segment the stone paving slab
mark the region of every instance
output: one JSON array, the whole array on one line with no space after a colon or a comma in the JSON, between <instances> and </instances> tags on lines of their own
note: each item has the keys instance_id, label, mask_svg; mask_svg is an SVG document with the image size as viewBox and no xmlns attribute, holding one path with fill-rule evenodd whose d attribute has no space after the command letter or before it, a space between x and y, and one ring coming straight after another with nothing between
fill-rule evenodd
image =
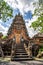
<instances>
[{"instance_id":1,"label":"stone paving slab","mask_svg":"<svg viewBox=\"0 0 43 65\"><path fill-rule=\"evenodd\" d=\"M7 62L0 62L0 65L43 65L43 62L37 61L33 61L35 60L31 61L15 61L11 62L13 61Z\"/></svg>"}]
</instances>

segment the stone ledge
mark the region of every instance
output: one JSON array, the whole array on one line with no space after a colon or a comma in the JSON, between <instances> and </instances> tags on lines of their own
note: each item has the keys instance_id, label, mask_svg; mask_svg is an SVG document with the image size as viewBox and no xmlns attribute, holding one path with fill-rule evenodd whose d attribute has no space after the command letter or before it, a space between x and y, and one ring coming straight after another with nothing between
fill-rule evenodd
<instances>
[{"instance_id":1,"label":"stone ledge","mask_svg":"<svg viewBox=\"0 0 43 65\"><path fill-rule=\"evenodd\" d=\"M43 58L34 58L34 60L38 61L42 61L43 63Z\"/></svg>"}]
</instances>

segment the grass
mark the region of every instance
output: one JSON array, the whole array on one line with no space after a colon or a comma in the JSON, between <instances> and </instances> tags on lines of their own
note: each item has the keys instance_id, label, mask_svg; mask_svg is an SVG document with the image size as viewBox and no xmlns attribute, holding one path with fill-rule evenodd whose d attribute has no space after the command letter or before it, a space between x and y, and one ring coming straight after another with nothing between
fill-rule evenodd
<instances>
[{"instance_id":1,"label":"grass","mask_svg":"<svg viewBox=\"0 0 43 65\"><path fill-rule=\"evenodd\" d=\"M0 57L0 61L10 61L12 59L9 58L4 57L6 58L4 58Z\"/></svg>"}]
</instances>

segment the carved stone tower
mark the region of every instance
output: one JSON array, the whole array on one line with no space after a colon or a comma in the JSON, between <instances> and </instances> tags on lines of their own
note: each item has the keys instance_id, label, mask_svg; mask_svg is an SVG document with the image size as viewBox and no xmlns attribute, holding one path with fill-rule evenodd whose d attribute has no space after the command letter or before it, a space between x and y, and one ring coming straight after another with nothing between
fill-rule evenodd
<instances>
[{"instance_id":1,"label":"carved stone tower","mask_svg":"<svg viewBox=\"0 0 43 65\"><path fill-rule=\"evenodd\" d=\"M28 35L26 27L25 22L22 16L22 15L19 14L14 17L16 18L14 18L12 23L8 31L8 38L11 39L15 38L16 43L21 43L19 42L23 39L22 38L25 40L28 40L29 36L28 38Z\"/></svg>"}]
</instances>

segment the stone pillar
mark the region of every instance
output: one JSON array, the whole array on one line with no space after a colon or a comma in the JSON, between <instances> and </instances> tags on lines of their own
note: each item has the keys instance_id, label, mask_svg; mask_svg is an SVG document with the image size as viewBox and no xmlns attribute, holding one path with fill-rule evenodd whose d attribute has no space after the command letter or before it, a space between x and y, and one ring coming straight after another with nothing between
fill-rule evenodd
<instances>
[{"instance_id":1,"label":"stone pillar","mask_svg":"<svg viewBox=\"0 0 43 65\"><path fill-rule=\"evenodd\" d=\"M32 57L32 47L30 42L29 40L28 48L28 52L30 57Z\"/></svg>"},{"instance_id":2,"label":"stone pillar","mask_svg":"<svg viewBox=\"0 0 43 65\"><path fill-rule=\"evenodd\" d=\"M35 42L32 46L32 56L37 56L37 55L39 51L39 46L37 42Z\"/></svg>"},{"instance_id":3,"label":"stone pillar","mask_svg":"<svg viewBox=\"0 0 43 65\"><path fill-rule=\"evenodd\" d=\"M13 39L12 45L11 54L11 58L13 58L15 54L15 46L16 48L15 44L16 46L15 39L14 37Z\"/></svg>"},{"instance_id":4,"label":"stone pillar","mask_svg":"<svg viewBox=\"0 0 43 65\"><path fill-rule=\"evenodd\" d=\"M3 51L1 45L0 47L0 53L1 57L4 57Z\"/></svg>"}]
</instances>

